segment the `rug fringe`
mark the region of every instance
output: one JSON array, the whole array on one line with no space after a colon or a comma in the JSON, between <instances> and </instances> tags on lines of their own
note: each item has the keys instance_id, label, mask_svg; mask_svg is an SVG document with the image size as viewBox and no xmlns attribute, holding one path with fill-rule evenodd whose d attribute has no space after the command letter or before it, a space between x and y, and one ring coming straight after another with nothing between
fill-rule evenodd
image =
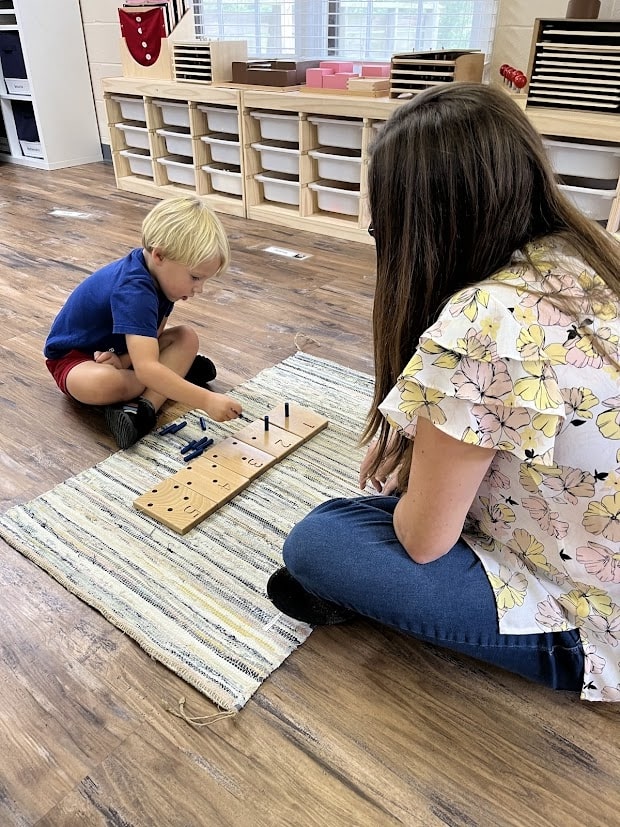
<instances>
[{"instance_id":1,"label":"rug fringe","mask_svg":"<svg viewBox=\"0 0 620 827\"><path fill-rule=\"evenodd\" d=\"M188 716L185 712L184 708L186 700L183 695L179 700L178 705L178 710L165 704L166 711L175 716L180 718L192 726L198 728L209 726L215 722L222 719L236 716L237 712L235 710L223 711L204 716Z\"/></svg>"}]
</instances>

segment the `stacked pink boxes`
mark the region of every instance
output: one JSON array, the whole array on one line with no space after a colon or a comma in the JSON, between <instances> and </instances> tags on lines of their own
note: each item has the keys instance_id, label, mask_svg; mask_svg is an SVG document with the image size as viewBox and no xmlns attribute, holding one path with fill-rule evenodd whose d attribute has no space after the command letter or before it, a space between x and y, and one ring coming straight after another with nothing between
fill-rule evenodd
<instances>
[{"instance_id":1,"label":"stacked pink boxes","mask_svg":"<svg viewBox=\"0 0 620 827\"><path fill-rule=\"evenodd\" d=\"M311 68L306 71L306 86L314 88L339 89L347 90L348 82L351 78L390 78L390 64L362 64L359 71L355 71L353 62L331 61L321 61L318 68Z\"/></svg>"}]
</instances>

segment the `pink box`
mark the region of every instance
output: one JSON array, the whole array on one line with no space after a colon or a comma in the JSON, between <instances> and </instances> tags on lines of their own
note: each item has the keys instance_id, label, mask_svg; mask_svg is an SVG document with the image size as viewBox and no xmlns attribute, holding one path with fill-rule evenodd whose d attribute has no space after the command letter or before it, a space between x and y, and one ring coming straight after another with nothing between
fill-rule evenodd
<instances>
[{"instance_id":1,"label":"pink box","mask_svg":"<svg viewBox=\"0 0 620 827\"><path fill-rule=\"evenodd\" d=\"M306 70L306 85L313 88L321 88L323 85L323 78L324 76L333 74L333 69L321 68L311 68Z\"/></svg>"},{"instance_id":2,"label":"pink box","mask_svg":"<svg viewBox=\"0 0 620 827\"><path fill-rule=\"evenodd\" d=\"M336 73L332 75L327 75L323 77L323 88L342 89L347 89L347 83L349 79L353 77L356 78L360 76L352 72L343 72L339 73Z\"/></svg>"},{"instance_id":3,"label":"pink box","mask_svg":"<svg viewBox=\"0 0 620 827\"><path fill-rule=\"evenodd\" d=\"M390 64L385 64L383 65L361 65L361 77L390 77Z\"/></svg>"},{"instance_id":4,"label":"pink box","mask_svg":"<svg viewBox=\"0 0 620 827\"><path fill-rule=\"evenodd\" d=\"M353 62L324 61L320 61L319 66L321 68L330 68L336 73L349 73L353 71Z\"/></svg>"}]
</instances>

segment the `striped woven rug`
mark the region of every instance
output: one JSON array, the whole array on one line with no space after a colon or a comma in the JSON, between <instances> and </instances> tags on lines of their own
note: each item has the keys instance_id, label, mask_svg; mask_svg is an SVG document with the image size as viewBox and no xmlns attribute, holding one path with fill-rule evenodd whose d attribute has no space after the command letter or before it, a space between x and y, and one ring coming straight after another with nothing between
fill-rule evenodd
<instances>
[{"instance_id":1,"label":"striped woven rug","mask_svg":"<svg viewBox=\"0 0 620 827\"><path fill-rule=\"evenodd\" d=\"M146 651L225 710L240 710L260 685L310 633L311 629L277 612L265 594L267 577L281 565L281 548L288 532L310 509L329 497L358 495L357 480L361 451L356 446L372 393L372 378L326 361L299 352L230 392L243 404L244 415L256 420L281 401L296 402L329 418L329 427L263 474L245 490L183 537L135 510L131 502L155 483L184 467L180 449L189 439L202 437L198 411L187 415L188 426L175 435L145 437L140 443L71 478L28 503L13 508L0 517L0 536L136 641ZM245 426L239 422L219 424L209 421L208 432L218 441Z\"/></svg>"}]
</instances>

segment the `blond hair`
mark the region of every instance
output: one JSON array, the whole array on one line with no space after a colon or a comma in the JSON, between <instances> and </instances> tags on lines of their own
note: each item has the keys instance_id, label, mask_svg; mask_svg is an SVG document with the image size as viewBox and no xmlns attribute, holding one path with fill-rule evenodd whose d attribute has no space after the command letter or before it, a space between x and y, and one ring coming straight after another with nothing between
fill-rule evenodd
<instances>
[{"instance_id":1,"label":"blond hair","mask_svg":"<svg viewBox=\"0 0 620 827\"><path fill-rule=\"evenodd\" d=\"M142 246L149 252L158 247L165 256L174 261L193 267L208 259L219 258L221 263L218 272L224 272L230 264L230 248L226 233L219 219L198 196L188 195L163 200L150 210L142 223Z\"/></svg>"}]
</instances>

